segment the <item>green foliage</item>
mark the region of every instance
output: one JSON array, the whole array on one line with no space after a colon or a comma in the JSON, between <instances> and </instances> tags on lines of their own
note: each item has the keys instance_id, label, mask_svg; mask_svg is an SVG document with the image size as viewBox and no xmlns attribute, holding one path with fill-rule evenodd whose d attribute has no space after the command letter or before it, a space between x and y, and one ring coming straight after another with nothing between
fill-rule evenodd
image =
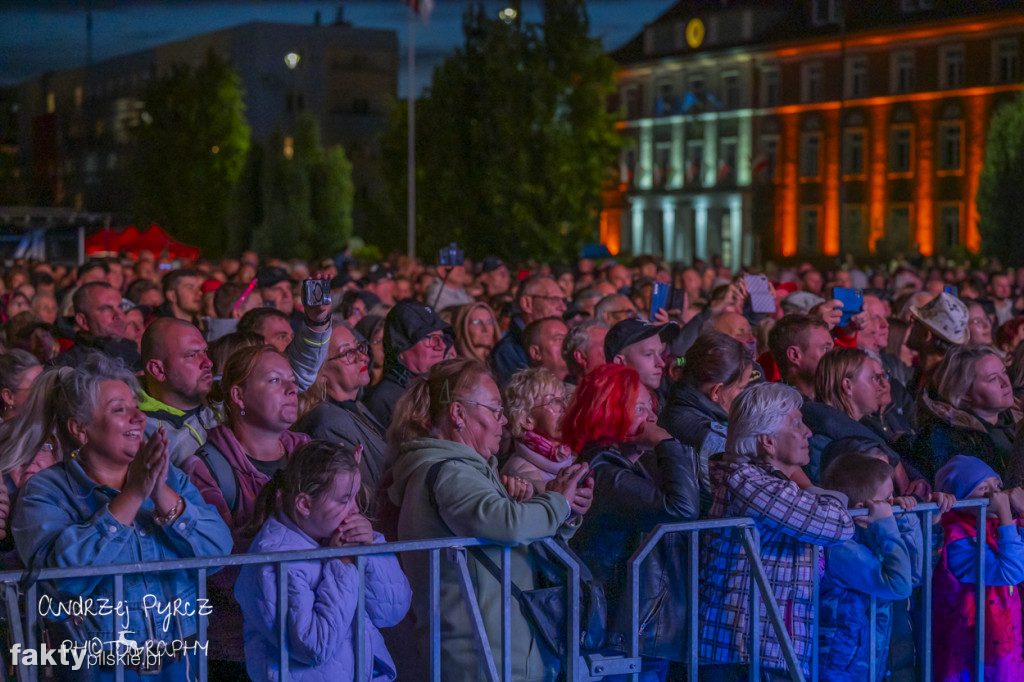
<instances>
[{"instance_id":1,"label":"green foliage","mask_svg":"<svg viewBox=\"0 0 1024 682\"><path fill-rule=\"evenodd\" d=\"M266 149L258 145L254 146L233 200L232 231L238 238L232 244L232 254L248 248L279 257L309 259L334 255L342 250L352 236L352 208L354 193L351 164L341 146L325 148L321 145L319 125L311 115L304 115L296 121L292 158L285 158L282 135L273 135Z\"/></svg>"},{"instance_id":2,"label":"green foliage","mask_svg":"<svg viewBox=\"0 0 1024 682\"><path fill-rule=\"evenodd\" d=\"M145 90L143 124L136 129L136 154L131 175L134 186L134 217L141 224L156 222L181 241L200 247L205 254L219 257L227 246L226 227L232 190L243 169L250 142L250 130L244 116L243 94L238 76L232 67L210 50L204 62L195 68L183 64L173 66L169 72L153 79Z\"/></svg>"},{"instance_id":3,"label":"green foliage","mask_svg":"<svg viewBox=\"0 0 1024 682\"><path fill-rule=\"evenodd\" d=\"M499 254L511 260L574 258L583 244L597 239L602 183L614 163L621 141L603 104L613 88L614 64L592 37L583 0L544 0L542 24L503 23L479 5L469 8L464 17L465 44L435 70L431 91L417 103L417 242L419 255L433 254L440 246L457 239L467 250L467 255ZM382 146L389 194L378 218L385 234L404 238L407 179L406 151L407 135L405 107L396 108Z\"/></svg>"},{"instance_id":4,"label":"green foliage","mask_svg":"<svg viewBox=\"0 0 1024 682\"><path fill-rule=\"evenodd\" d=\"M1019 238L1024 232L1024 213L1019 209L1024 203L1024 93L996 110L991 120L987 134L984 165L980 177L977 201L983 253L989 256L998 256L1004 265L1024 265L1024 242Z\"/></svg>"}]
</instances>

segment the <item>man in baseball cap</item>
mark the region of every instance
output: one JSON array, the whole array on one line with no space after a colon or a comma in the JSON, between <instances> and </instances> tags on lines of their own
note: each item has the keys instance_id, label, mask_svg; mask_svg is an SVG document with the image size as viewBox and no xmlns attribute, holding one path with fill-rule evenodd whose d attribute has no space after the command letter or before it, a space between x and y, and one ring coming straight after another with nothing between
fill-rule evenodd
<instances>
[{"instance_id":1,"label":"man in baseball cap","mask_svg":"<svg viewBox=\"0 0 1024 682\"><path fill-rule=\"evenodd\" d=\"M606 361L632 367L639 373L641 382L652 391L660 391L662 384L665 364L662 354L665 343L671 341L678 332L678 326L673 323L658 325L639 318L627 318L615 324L608 332L604 342Z\"/></svg>"},{"instance_id":2,"label":"man in baseball cap","mask_svg":"<svg viewBox=\"0 0 1024 682\"><path fill-rule=\"evenodd\" d=\"M484 287L485 295L489 297L505 294L509 291L511 283L511 276L508 268L502 260L495 256L487 256L482 259L480 275L477 281Z\"/></svg>"},{"instance_id":3,"label":"man in baseball cap","mask_svg":"<svg viewBox=\"0 0 1024 682\"><path fill-rule=\"evenodd\" d=\"M454 337L452 328L439 317L432 307L411 299L397 302L389 312L385 320L383 343L384 357L384 373L380 382L369 390L364 402L380 423L386 427L390 425L395 404L415 377L428 371L431 367L444 359L452 345Z\"/></svg>"}]
</instances>

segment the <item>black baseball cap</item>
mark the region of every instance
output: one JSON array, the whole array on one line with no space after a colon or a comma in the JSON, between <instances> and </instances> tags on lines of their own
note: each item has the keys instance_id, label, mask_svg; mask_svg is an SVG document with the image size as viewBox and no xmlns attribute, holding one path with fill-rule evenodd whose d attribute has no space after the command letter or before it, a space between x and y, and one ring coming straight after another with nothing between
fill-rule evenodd
<instances>
[{"instance_id":1,"label":"black baseball cap","mask_svg":"<svg viewBox=\"0 0 1024 682\"><path fill-rule=\"evenodd\" d=\"M627 318L615 324L608 332L604 342L606 361L610 362L627 347L658 334L663 342L669 342L674 339L679 329L675 323L657 325L639 318Z\"/></svg>"},{"instance_id":2,"label":"black baseball cap","mask_svg":"<svg viewBox=\"0 0 1024 682\"><path fill-rule=\"evenodd\" d=\"M505 263L499 258L495 256L485 256L481 262L481 273L488 273L505 266Z\"/></svg>"},{"instance_id":3,"label":"black baseball cap","mask_svg":"<svg viewBox=\"0 0 1024 682\"><path fill-rule=\"evenodd\" d=\"M393 275L390 269L386 265L376 264L371 266L365 278L366 281L370 283L376 283L386 279L393 279Z\"/></svg>"},{"instance_id":4,"label":"black baseball cap","mask_svg":"<svg viewBox=\"0 0 1024 682\"><path fill-rule=\"evenodd\" d=\"M405 299L396 303L386 316L383 343L386 361L396 361L398 355L404 352L433 332L440 331L454 338L453 328L444 322L433 308L413 299Z\"/></svg>"},{"instance_id":5,"label":"black baseball cap","mask_svg":"<svg viewBox=\"0 0 1024 682\"><path fill-rule=\"evenodd\" d=\"M257 282L257 287L261 289L271 287L283 281L291 283L291 277L285 270L279 267L269 266L263 268L258 271L256 276Z\"/></svg>"}]
</instances>

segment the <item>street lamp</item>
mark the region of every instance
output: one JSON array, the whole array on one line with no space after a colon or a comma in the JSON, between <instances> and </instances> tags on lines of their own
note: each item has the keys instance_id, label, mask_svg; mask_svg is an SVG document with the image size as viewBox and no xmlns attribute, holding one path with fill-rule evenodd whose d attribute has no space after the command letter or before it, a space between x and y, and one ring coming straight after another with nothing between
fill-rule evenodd
<instances>
[{"instance_id":1,"label":"street lamp","mask_svg":"<svg viewBox=\"0 0 1024 682\"><path fill-rule=\"evenodd\" d=\"M507 24L511 24L516 18L518 14L516 8L509 7L504 9L499 12L499 17L503 22Z\"/></svg>"},{"instance_id":2,"label":"street lamp","mask_svg":"<svg viewBox=\"0 0 1024 682\"><path fill-rule=\"evenodd\" d=\"M294 52L290 52L284 56L284 62L289 70L294 70L297 66L300 60L300 55Z\"/></svg>"}]
</instances>

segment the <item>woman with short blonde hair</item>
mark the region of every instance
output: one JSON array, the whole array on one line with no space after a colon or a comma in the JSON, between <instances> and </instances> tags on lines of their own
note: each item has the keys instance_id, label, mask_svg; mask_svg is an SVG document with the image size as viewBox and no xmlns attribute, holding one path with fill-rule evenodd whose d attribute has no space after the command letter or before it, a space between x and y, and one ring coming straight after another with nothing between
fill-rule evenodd
<instances>
[{"instance_id":1,"label":"woman with short blonde hair","mask_svg":"<svg viewBox=\"0 0 1024 682\"><path fill-rule=\"evenodd\" d=\"M502 470L503 475L523 478L531 484L537 494L544 491L548 482L554 479L560 470L572 464L574 460L571 450L563 442L560 422L565 412L567 400L564 384L549 369L539 367L519 371L511 377L504 390L505 409L509 428L515 440L514 454L506 463Z\"/></svg>"}]
</instances>

